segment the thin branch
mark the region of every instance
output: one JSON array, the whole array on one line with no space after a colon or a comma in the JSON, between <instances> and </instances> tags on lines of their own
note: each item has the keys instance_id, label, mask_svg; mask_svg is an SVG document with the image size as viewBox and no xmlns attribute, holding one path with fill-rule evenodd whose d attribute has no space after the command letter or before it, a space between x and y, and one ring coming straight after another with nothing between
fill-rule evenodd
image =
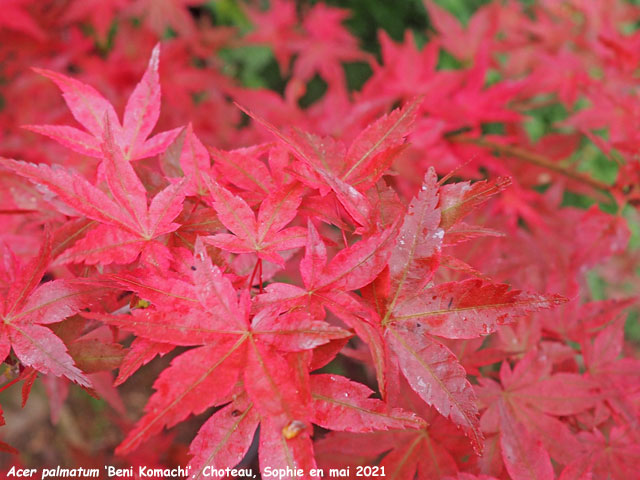
<instances>
[{"instance_id":1,"label":"thin branch","mask_svg":"<svg viewBox=\"0 0 640 480\"><path fill-rule=\"evenodd\" d=\"M457 143L463 143L477 145L491 150L502 155L507 155L522 160L526 162L558 173L596 189L606 192L610 192L614 187L584 174L568 168L554 161L543 155L518 147L493 142L484 138L479 138L461 134L457 134L447 137L447 140Z\"/></svg>"}]
</instances>

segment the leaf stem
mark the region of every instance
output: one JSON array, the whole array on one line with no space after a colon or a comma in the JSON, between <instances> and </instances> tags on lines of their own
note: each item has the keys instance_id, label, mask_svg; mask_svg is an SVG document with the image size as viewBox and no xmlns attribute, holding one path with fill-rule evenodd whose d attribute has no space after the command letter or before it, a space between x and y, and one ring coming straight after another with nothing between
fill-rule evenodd
<instances>
[{"instance_id":1,"label":"leaf stem","mask_svg":"<svg viewBox=\"0 0 640 480\"><path fill-rule=\"evenodd\" d=\"M0 392L4 391L5 390L15 384L21 380L22 380L22 376L17 376L17 377L7 383L1 387L0 388Z\"/></svg>"},{"instance_id":2,"label":"leaf stem","mask_svg":"<svg viewBox=\"0 0 640 480\"><path fill-rule=\"evenodd\" d=\"M255 265L250 278L248 286L250 292L253 285L253 282L258 269L258 266L260 262L260 259L258 259Z\"/></svg>"},{"instance_id":3,"label":"leaf stem","mask_svg":"<svg viewBox=\"0 0 640 480\"><path fill-rule=\"evenodd\" d=\"M349 247L348 240L347 240L345 231L342 229L341 228L342 240L343 238L344 247L347 248Z\"/></svg>"}]
</instances>

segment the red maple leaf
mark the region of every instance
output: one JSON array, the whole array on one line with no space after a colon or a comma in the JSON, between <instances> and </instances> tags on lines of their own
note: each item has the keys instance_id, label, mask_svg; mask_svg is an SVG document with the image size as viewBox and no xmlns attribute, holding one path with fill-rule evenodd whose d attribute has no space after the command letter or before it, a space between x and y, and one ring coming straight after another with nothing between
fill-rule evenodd
<instances>
[{"instance_id":1,"label":"red maple leaf","mask_svg":"<svg viewBox=\"0 0 640 480\"><path fill-rule=\"evenodd\" d=\"M395 110L388 115L382 117L361 132L347 149L343 144L329 137L322 138L307 132L297 129L288 134L283 133L270 123L248 111L244 111L274 134L302 161L300 179L310 187L318 189L323 196L332 190L341 204L355 222L363 227L368 226L372 216L372 205L363 193L376 183L388 169L393 161L404 147L405 139L411 128L421 99L417 99L400 109Z\"/></svg>"},{"instance_id":2,"label":"red maple leaf","mask_svg":"<svg viewBox=\"0 0 640 480\"><path fill-rule=\"evenodd\" d=\"M1 275L2 303L0 333L0 357L4 361L12 349L20 362L41 372L66 377L82 386L91 386L90 380L75 365L64 343L46 326L59 322L75 314L90 304L91 296L96 294L100 289L67 280L56 280L40 283L50 263L51 245L51 236L47 235L37 256L27 263L20 262L5 245L3 255L6 260L3 264Z\"/></svg>"},{"instance_id":3,"label":"red maple leaf","mask_svg":"<svg viewBox=\"0 0 640 480\"><path fill-rule=\"evenodd\" d=\"M58 262L85 262L89 264L132 263L141 254L144 262L156 265L167 265L171 256L170 250L157 239L176 230L180 226L173 222L182 209L183 187L181 183L168 186L157 194L148 205L146 189L130 164L123 156L119 148L114 142L110 128L110 122L106 120L103 149L104 160L101 164L111 197L76 173L45 165L36 165L5 159L4 165L35 183L44 185L77 214L81 214L97 222L88 229L85 236L64 252Z\"/></svg>"},{"instance_id":4,"label":"red maple leaf","mask_svg":"<svg viewBox=\"0 0 640 480\"><path fill-rule=\"evenodd\" d=\"M512 476L525 476L534 470L539 478L554 478L550 458L562 464L569 464L580 452L579 444L568 427L558 417L578 414L595 406L600 396L596 388L597 384L586 377L576 373L559 372L552 374L552 364L546 355L531 350L512 371L507 362L502 363L500 374L501 386L493 380L482 378L477 391L481 404L490 406L482 415L481 424L484 433L500 432L500 444L505 466Z\"/></svg>"},{"instance_id":5,"label":"red maple leaf","mask_svg":"<svg viewBox=\"0 0 640 480\"><path fill-rule=\"evenodd\" d=\"M297 216L297 209L301 202L303 189L301 185L295 183L284 186L270 194L262 201L256 218L255 214L246 202L239 196L234 195L226 189L206 177L213 200L213 205L220 220L233 234L217 234L206 239L210 243L224 250L236 253L256 253L258 258L284 265L283 259L276 252L303 246L305 241L305 229L301 227L295 227L283 228Z\"/></svg>"},{"instance_id":6,"label":"red maple leaf","mask_svg":"<svg viewBox=\"0 0 640 480\"><path fill-rule=\"evenodd\" d=\"M122 151L126 160L133 160L153 156L165 150L182 129L176 129L160 133L148 139L157 122L160 112L160 88L158 70L160 47L158 43L153 51L146 71L129 98L124 113L123 123L121 124L111 103L92 87L72 78L53 71L39 69L35 70L55 82L62 92L66 103L75 119L84 126L87 132L68 126L42 125L32 125L24 127L50 137L67 147L82 154L102 159L104 154L101 145L105 142L106 120L110 122L114 142Z\"/></svg>"},{"instance_id":7,"label":"red maple leaf","mask_svg":"<svg viewBox=\"0 0 640 480\"><path fill-rule=\"evenodd\" d=\"M380 276L364 294L380 316L373 322L385 345L376 347L373 352L390 352L375 362L377 368L383 367L385 371L378 371L378 381L388 382L386 370L396 363L411 386L424 400L465 430L475 448L480 449L482 445L482 436L478 427L476 398L465 371L451 351L435 337L456 338L472 338L488 334L496 330L498 325L510 322L515 317L562 302L562 297L540 295L508 290L508 285L488 283L474 279L427 286L437 269L445 230L459 220L476 204L498 190L482 184L474 189L468 186L443 188L445 194L439 199L435 173L432 169L427 175L419 194L410 204L396 241L396 246L389 260L387 275ZM476 194L466 195L469 190ZM446 191L460 193L452 195Z\"/></svg>"}]
</instances>

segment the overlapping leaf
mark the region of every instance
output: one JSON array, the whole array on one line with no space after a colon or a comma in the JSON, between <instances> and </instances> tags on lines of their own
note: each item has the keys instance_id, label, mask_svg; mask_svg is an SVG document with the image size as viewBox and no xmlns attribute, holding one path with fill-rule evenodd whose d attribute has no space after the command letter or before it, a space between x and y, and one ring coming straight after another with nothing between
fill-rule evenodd
<instances>
[{"instance_id":1,"label":"overlapping leaf","mask_svg":"<svg viewBox=\"0 0 640 480\"><path fill-rule=\"evenodd\" d=\"M160 47L158 43L153 51L146 71L127 101L122 126L111 103L92 87L72 78L50 70L36 69L38 73L52 80L59 87L70 110L74 117L89 133L73 127L48 125L39 126L33 125L26 128L50 137L67 147L82 154L102 159L104 154L101 145L107 140L104 136L106 129L105 118L111 123L113 131L113 141L123 152L125 159L129 161L156 155L164 151L182 129L177 129L160 133L153 137L148 138L156 124L160 113L160 88L158 70Z\"/></svg>"},{"instance_id":2,"label":"overlapping leaf","mask_svg":"<svg viewBox=\"0 0 640 480\"><path fill-rule=\"evenodd\" d=\"M3 272L3 276L8 276L13 279L7 289L3 289L2 318L0 337L0 356L4 361L12 349L23 365L32 367L40 372L66 377L82 386L91 386L90 380L74 363L63 341L52 332L46 325L59 322L75 314L90 304L93 299L98 296L101 289L66 280L53 280L38 285L49 266L51 250L51 237L47 236L37 256L28 263L22 264L16 259L11 270ZM2 253L5 257L13 254L6 250Z\"/></svg>"},{"instance_id":3,"label":"overlapping leaf","mask_svg":"<svg viewBox=\"0 0 640 480\"><path fill-rule=\"evenodd\" d=\"M182 183L171 185L160 191L148 204L146 189L131 165L123 156L121 150L114 142L110 121L106 120L103 145L104 159L104 173L110 196L76 173L42 164L37 165L5 159L4 165L35 183L44 185L63 202L78 213L100 223L92 228L59 259L63 262L76 262L83 261L89 264L132 263L142 254L143 262L166 267L171 256L166 246L155 239L178 229L179 224L173 222L181 210L184 196Z\"/></svg>"}]
</instances>

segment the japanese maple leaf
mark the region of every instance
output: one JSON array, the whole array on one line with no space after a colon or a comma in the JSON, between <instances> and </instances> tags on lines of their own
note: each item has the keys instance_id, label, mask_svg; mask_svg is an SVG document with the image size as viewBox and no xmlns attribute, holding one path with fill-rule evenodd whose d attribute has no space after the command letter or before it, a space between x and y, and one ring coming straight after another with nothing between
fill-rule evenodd
<instances>
[{"instance_id":1,"label":"japanese maple leaf","mask_svg":"<svg viewBox=\"0 0 640 480\"><path fill-rule=\"evenodd\" d=\"M606 436L599 429L592 432L583 431L576 434L582 446L582 453L571 464L567 465L558 478L562 480L580 480L594 478L615 478L623 479L636 477L640 464L640 445L637 438L637 432L624 426L613 426Z\"/></svg>"},{"instance_id":2,"label":"japanese maple leaf","mask_svg":"<svg viewBox=\"0 0 640 480\"><path fill-rule=\"evenodd\" d=\"M295 4L285 0L274 0L269 9L264 11L251 8L247 10L248 17L252 21L254 28L244 39L244 41L267 44L273 50L275 58L282 73L287 75L291 58L296 53L296 48L303 37L302 33L298 31L298 20Z\"/></svg>"},{"instance_id":3,"label":"japanese maple leaf","mask_svg":"<svg viewBox=\"0 0 640 480\"><path fill-rule=\"evenodd\" d=\"M143 15L144 23L159 36L165 36L169 27L181 35L188 37L196 33L194 21L187 7L200 5L204 3L204 0L135 0L132 4L130 8L131 13L138 15Z\"/></svg>"},{"instance_id":4,"label":"japanese maple leaf","mask_svg":"<svg viewBox=\"0 0 640 480\"><path fill-rule=\"evenodd\" d=\"M87 1L81 0L74 0L67 8L63 17L67 21L89 20L89 22L96 32L97 36L100 41L106 41L108 32L116 16L127 4L128 0L91 0Z\"/></svg>"},{"instance_id":5,"label":"japanese maple leaf","mask_svg":"<svg viewBox=\"0 0 640 480\"><path fill-rule=\"evenodd\" d=\"M288 134L283 133L274 126L250 112L242 109L249 115L264 126L281 140L302 162L301 180L310 187L319 189L322 196L332 189L337 198L356 223L363 226L368 225L372 207L364 193L380 179L405 145L405 138L409 134L421 100L417 99L403 108L395 110L388 115L382 117L362 131L354 140L348 149L341 143L329 137L323 138L295 128Z\"/></svg>"},{"instance_id":6,"label":"japanese maple leaf","mask_svg":"<svg viewBox=\"0 0 640 480\"><path fill-rule=\"evenodd\" d=\"M154 342L163 341L171 344L196 347L175 358L154 384L156 391L145 408L147 413L129 434L118 450L121 454L130 451L151 435L211 406L232 402L214 414L203 426L191 447L193 472L197 479L202 476L202 466L213 465L219 468L233 467L248 449L257 425L261 424L260 457L262 466L311 469L315 466L310 438L311 422L333 429L356 431L409 427L417 428L423 423L413 415L398 409L389 409L379 400L366 398L372 393L368 388L342 377L321 375L308 378L305 352L331 340L351 336L348 332L314 319L308 312L298 311L280 315L278 307L262 309L251 319L249 315L249 298L246 291L239 298L231 284L205 254L202 242L197 241L192 282L174 278L170 280L140 272L130 275L120 275L111 277L151 302L150 308L133 310L132 317L113 315L93 315Z\"/></svg>"},{"instance_id":7,"label":"japanese maple leaf","mask_svg":"<svg viewBox=\"0 0 640 480\"><path fill-rule=\"evenodd\" d=\"M228 403L238 380L244 377L244 384L250 399L262 414L283 415L288 418L287 422L306 417L307 413L297 411L306 404L295 389L303 391L289 373L293 367L288 363L297 361L295 357L288 354L310 350L331 340L352 336L349 332L316 319L306 312L292 312L281 315L279 308L266 308L250 318L250 302L247 290L238 296L231 283L212 262L206 254L202 241L197 240L191 281L177 277L166 278L150 272L117 275L112 278L152 304L149 308L133 310L132 315L93 315L150 341L182 346L196 346L174 359L171 366L162 373L155 383L156 392L151 398L146 409L147 413L130 433L119 448L120 452L130 451L151 435L158 432L165 426L171 426L183 420L192 413L199 413L208 407ZM271 392L265 395L265 388ZM278 393L278 389L287 393Z\"/></svg>"},{"instance_id":8,"label":"japanese maple leaf","mask_svg":"<svg viewBox=\"0 0 640 480\"><path fill-rule=\"evenodd\" d=\"M307 34L298 41L296 46L298 55L294 64L293 71L294 78L303 82L309 81L315 73L319 74L332 86L346 87L342 62L369 60L369 56L358 47L356 38L341 24L348 16L348 11L318 3L310 9L303 22Z\"/></svg>"},{"instance_id":9,"label":"japanese maple leaf","mask_svg":"<svg viewBox=\"0 0 640 480\"><path fill-rule=\"evenodd\" d=\"M617 252L623 251L629 242L630 231L623 217L605 214L597 205L593 205L582 215L576 228L582 235L577 236L570 266L573 271L591 267L599 262L602 262Z\"/></svg>"},{"instance_id":10,"label":"japanese maple leaf","mask_svg":"<svg viewBox=\"0 0 640 480\"><path fill-rule=\"evenodd\" d=\"M265 196L272 192L284 183L281 178L277 178L259 158L269 150L269 161L283 155L279 152L274 150L271 143L266 143L227 151L211 147L207 147L214 162L213 170L215 173L214 178L224 178L225 181L249 194Z\"/></svg>"},{"instance_id":11,"label":"japanese maple leaf","mask_svg":"<svg viewBox=\"0 0 640 480\"><path fill-rule=\"evenodd\" d=\"M491 39L495 35L497 28L497 9L492 5L477 10L471 18L466 29L464 29L458 19L442 7L438 6L436 2L431 0L423 0L424 5L434 26L439 33L439 39L446 50L461 61L472 61L481 45Z\"/></svg>"},{"instance_id":12,"label":"japanese maple leaf","mask_svg":"<svg viewBox=\"0 0 640 480\"><path fill-rule=\"evenodd\" d=\"M349 475L340 478L357 478L355 466L376 464L383 468L386 478L401 480L409 478L427 479L439 479L446 475L453 475L459 470L455 460L460 450L459 445L466 443L466 438L457 430L453 424L433 411L425 417L426 424L419 428L409 429L398 429L362 434L331 432L315 443L319 465L324 468L341 468L350 467Z\"/></svg>"},{"instance_id":13,"label":"japanese maple leaf","mask_svg":"<svg viewBox=\"0 0 640 480\"><path fill-rule=\"evenodd\" d=\"M442 443L433 437L434 428L420 430L412 434L408 432L406 436L396 444L394 449L384 457L380 464L385 470L385 476L394 479L412 478L415 474L420 479L443 478L443 475L454 474L458 469L454 458ZM440 430L446 430L441 426Z\"/></svg>"},{"instance_id":14,"label":"japanese maple leaf","mask_svg":"<svg viewBox=\"0 0 640 480\"><path fill-rule=\"evenodd\" d=\"M44 40L47 36L44 32L32 18L23 8L30 3L34 3L34 0L5 0L2 4L3 13L0 17L0 28L6 28L25 33L40 41Z\"/></svg>"},{"instance_id":15,"label":"japanese maple leaf","mask_svg":"<svg viewBox=\"0 0 640 480\"><path fill-rule=\"evenodd\" d=\"M602 399L613 412L626 420L629 425L637 429L639 425L633 398L640 392L639 370L640 362L633 358L620 358L624 345L624 331L622 319L617 319L602 329L592 338L584 338L581 342L587 374L592 379L599 385L603 393ZM606 311L603 317L607 318Z\"/></svg>"},{"instance_id":16,"label":"japanese maple leaf","mask_svg":"<svg viewBox=\"0 0 640 480\"><path fill-rule=\"evenodd\" d=\"M486 122L519 122L521 115L508 108L508 104L525 86L527 82L514 80L500 83L487 87L485 83L486 76L491 64L488 47L483 46L475 57L473 67L463 73L463 80L461 85L447 96L437 96L429 95L423 105L423 109L432 115L446 122L449 130L453 130L470 126L477 127Z\"/></svg>"},{"instance_id":17,"label":"japanese maple leaf","mask_svg":"<svg viewBox=\"0 0 640 480\"><path fill-rule=\"evenodd\" d=\"M398 98L406 101L418 95L433 95L435 91L439 95L448 95L457 88L461 80L454 72L436 69L440 50L440 45L437 39L430 41L420 50L417 45L412 30L406 30L402 44L396 44L383 30L378 34L381 47L382 66L374 65L372 76L363 87L362 95L366 98L378 98L382 96L394 99Z\"/></svg>"},{"instance_id":18,"label":"japanese maple leaf","mask_svg":"<svg viewBox=\"0 0 640 480\"><path fill-rule=\"evenodd\" d=\"M464 201L455 209L460 215L445 216L444 224L442 213L454 203L442 203L439 198L435 171L431 169L427 174L420 192L410 204L396 240L396 246L388 262L388 270L362 293L375 308L379 316L376 328L385 345L378 345L373 352L386 352L388 347L392 353L391 358L379 357L375 363L377 368L390 369L389 361L395 361L411 386L423 400L464 429L475 448L479 449L482 444L474 392L454 354L433 336L449 338L473 338L491 333L500 325L528 312L550 307L563 300L559 297L529 294L518 291L508 291L508 285L493 284L474 279L427 287L438 266L444 234L443 226L447 229L465 214ZM378 371L378 381L386 382L386 372Z\"/></svg>"},{"instance_id":19,"label":"japanese maple leaf","mask_svg":"<svg viewBox=\"0 0 640 480\"><path fill-rule=\"evenodd\" d=\"M46 326L63 320L75 314L88 305L99 289L66 280L56 280L40 283L43 276L49 266L51 250L51 237L47 236L37 256L27 263L21 263L5 246L3 254L4 261L0 287L2 291L0 338L0 358L4 361L12 349L22 364L33 368L41 372L65 377L83 386L91 386L90 381L81 370L76 367L63 341Z\"/></svg>"},{"instance_id":20,"label":"japanese maple leaf","mask_svg":"<svg viewBox=\"0 0 640 480\"><path fill-rule=\"evenodd\" d=\"M30 164L13 160L5 160L5 166L36 183L44 185L74 211L96 221L82 238L59 257L60 262L85 262L89 264L132 263L141 253L143 261L151 264L166 266L171 256L170 250L157 239L176 230L180 226L172 221L181 213L184 195L182 183L171 185L160 191L148 205L146 189L130 164L124 157L115 143L107 119L105 127L103 150L104 161L102 166L111 197L79 175L60 168Z\"/></svg>"},{"instance_id":21,"label":"japanese maple leaf","mask_svg":"<svg viewBox=\"0 0 640 480\"><path fill-rule=\"evenodd\" d=\"M281 283L272 283L266 287L266 293L257 298L257 305L278 305L284 308L304 307L318 316L323 316L323 307L327 307L353 327L359 329L358 316L366 316L369 311L350 292L358 289L373 281L384 267L390 255L396 231L395 225L367 238L361 240L342 250L327 263L327 253L325 245L313 224L308 222L305 256L300 263L300 271L304 287Z\"/></svg>"},{"instance_id":22,"label":"japanese maple leaf","mask_svg":"<svg viewBox=\"0 0 640 480\"><path fill-rule=\"evenodd\" d=\"M218 214L219 219L232 234L217 234L207 238L208 242L224 250L236 253L256 253L258 257L284 266L283 258L276 252L302 246L305 242L305 229L301 227L295 227L283 228L296 217L297 209L301 202L303 189L297 182L284 186L268 195L261 204L256 218L255 214L246 202L239 196L233 194L212 180L207 179L213 202L213 206Z\"/></svg>"},{"instance_id":23,"label":"japanese maple leaf","mask_svg":"<svg viewBox=\"0 0 640 480\"><path fill-rule=\"evenodd\" d=\"M55 82L62 92L66 103L74 117L87 131L83 131L71 126L31 125L24 127L50 137L72 150L91 157L102 158L104 153L101 147L105 140L104 135L106 129L105 118L110 122L115 144L122 150L125 160L134 160L156 155L165 150L182 129L176 129L160 133L148 139L157 122L160 112L160 99L161 95L158 71L160 48L159 43L153 50L148 66L141 80L137 85L129 98L125 109L123 123L121 124L111 103L92 87L70 77L48 70L36 69L36 71Z\"/></svg>"},{"instance_id":24,"label":"japanese maple leaf","mask_svg":"<svg viewBox=\"0 0 640 480\"><path fill-rule=\"evenodd\" d=\"M308 428L304 424L312 423L333 431L352 432L367 432L408 428L417 429L424 426L424 422L414 414L405 411L399 408L390 408L382 401L378 399L368 398L373 392L367 387L341 376L329 374L321 374L309 376L311 402L307 418L300 418L286 425L281 432L273 428L273 419L262 417L260 439L260 462L262 467L287 464L277 457L282 453L280 445L292 444L301 433ZM190 452L194 457L190 464L195 479L203 478L202 471L205 466L212 465L218 468L237 465L248 449L260 419L255 407L244 398L235 401L214 414L203 426L191 445ZM265 393L272 394L269 388Z\"/></svg>"},{"instance_id":25,"label":"japanese maple leaf","mask_svg":"<svg viewBox=\"0 0 640 480\"><path fill-rule=\"evenodd\" d=\"M484 432L491 433L499 431L503 458L508 471L516 478L526 478L513 472L539 471L537 478L554 478L549 457L561 464L568 464L580 453L580 447L575 437L566 424L558 418L578 414L595 406L600 398L596 383L581 374L561 372L552 374L552 366L548 358L533 349L511 370L507 362L503 362L500 373L501 386L489 378L481 378L477 390L481 405L489 406L482 416L481 425Z\"/></svg>"}]
</instances>

